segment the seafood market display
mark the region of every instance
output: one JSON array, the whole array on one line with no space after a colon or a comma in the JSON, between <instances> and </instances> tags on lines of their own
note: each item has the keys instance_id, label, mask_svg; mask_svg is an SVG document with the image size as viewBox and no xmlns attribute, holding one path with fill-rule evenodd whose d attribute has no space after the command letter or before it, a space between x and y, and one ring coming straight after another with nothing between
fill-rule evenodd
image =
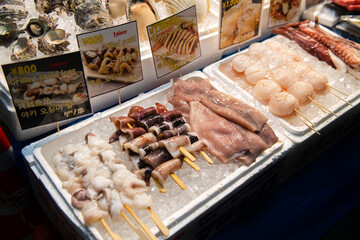
<instances>
[{"instance_id":1,"label":"seafood market display","mask_svg":"<svg viewBox=\"0 0 360 240\"><path fill-rule=\"evenodd\" d=\"M71 202L73 206L81 211L86 225L90 225L99 220L108 216L114 221L119 221L121 218L121 212L125 205L139 209L146 209L152 205L152 199L148 192L145 182L137 178L136 174L129 171L113 150L113 147L104 140L89 132L85 137L85 143L71 144L61 148L54 154L50 163L63 183L63 187L71 194Z\"/></svg>"},{"instance_id":2,"label":"seafood market display","mask_svg":"<svg viewBox=\"0 0 360 240\"><path fill-rule=\"evenodd\" d=\"M169 174L179 170L182 166L184 156L180 150L181 147L192 153L198 152L206 147L205 143L199 139L197 133L191 132L191 128L182 115L181 112L176 110L168 111L164 105L157 103L155 107L144 108L139 106L133 106L130 110L127 116L115 117L111 117L110 121L115 124L116 130L109 138L110 143L118 141L120 151L125 152L130 158L134 165L135 169L139 169L135 173L148 183L151 176L161 184L165 182Z\"/></svg>"},{"instance_id":3,"label":"seafood market display","mask_svg":"<svg viewBox=\"0 0 360 240\"><path fill-rule=\"evenodd\" d=\"M319 58L319 59L340 70L344 70L343 62L356 71L360 70L360 46L358 43L345 39L341 37L328 34L317 25L311 26L311 21L304 21L286 25L273 30L273 33L282 35L296 42L309 53Z\"/></svg>"},{"instance_id":4,"label":"seafood market display","mask_svg":"<svg viewBox=\"0 0 360 240\"><path fill-rule=\"evenodd\" d=\"M181 111L184 116L189 119L190 127L199 135L199 139L203 140L208 147L209 152L223 163L227 163L234 160L238 160L246 165L252 164L262 152L276 143L278 139L272 129L267 123L268 118L259 111L239 100L225 93L218 91L210 84L208 80L198 77L193 77L184 81L180 80L175 80L173 88L173 95L169 96L169 101L174 107L174 109Z\"/></svg>"},{"instance_id":5,"label":"seafood market display","mask_svg":"<svg viewBox=\"0 0 360 240\"><path fill-rule=\"evenodd\" d=\"M239 88L244 89L246 95L275 115L281 117L284 124L294 132L305 131L307 125L311 125L316 126L315 122L321 121L330 114L335 115L334 111L345 104L348 104L349 96L358 90L356 78L342 70L338 70L328 64L325 60L337 58L328 58L329 54L326 52L321 44L317 45L310 41L306 48L302 49L297 43L282 36L277 36L260 43L254 43L250 45L247 51L228 58L217 65L215 73L229 83L235 85ZM324 61L320 61L315 56L311 56L308 52L313 50L317 54L323 57ZM337 61L333 61L335 66L339 65Z\"/></svg>"},{"instance_id":6,"label":"seafood market display","mask_svg":"<svg viewBox=\"0 0 360 240\"><path fill-rule=\"evenodd\" d=\"M139 38L142 43L141 48L149 48L147 26L197 3L199 23L204 21L208 14L210 6L210 0L192 0L186 3L180 3L180 1L156 1L149 0L145 1L135 0L130 1L120 0L111 0L107 1L95 0L17 0L13 1L7 0L2 2L2 6L0 10L0 50L9 56L7 59L3 58L1 64L6 64L10 61L23 60L35 58L70 51L75 51L79 49L76 40L76 35L90 30L94 30L113 26L135 20L137 21L137 27L139 34ZM210 24L204 22L203 31Z\"/></svg>"},{"instance_id":7,"label":"seafood market display","mask_svg":"<svg viewBox=\"0 0 360 240\"><path fill-rule=\"evenodd\" d=\"M239 3L226 10L222 16L220 42L220 48L224 48L230 46L234 44L243 42L257 35L260 21L261 3L256 2L251 0L246 0L242 1L239 1Z\"/></svg>"}]
</instances>

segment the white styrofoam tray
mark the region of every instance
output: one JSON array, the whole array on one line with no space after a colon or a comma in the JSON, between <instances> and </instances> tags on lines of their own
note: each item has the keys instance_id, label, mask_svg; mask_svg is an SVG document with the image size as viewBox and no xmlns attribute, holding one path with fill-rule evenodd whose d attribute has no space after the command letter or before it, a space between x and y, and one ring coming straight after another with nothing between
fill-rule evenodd
<instances>
[{"instance_id":1,"label":"white styrofoam tray","mask_svg":"<svg viewBox=\"0 0 360 240\"><path fill-rule=\"evenodd\" d=\"M169 178L164 185L167 190L167 194L161 194L151 182L150 193L153 197L154 203L152 207L157 214L168 227L171 235L175 233L221 199L267 166L286 154L293 144L281 134L278 127L270 120L270 124L279 138L278 142L259 156L256 162L247 167L234 162L225 165L214 159L215 164L211 165L200 159L195 162L202 169L198 173L186 165L176 173L188 188L181 191L173 181ZM55 151L68 144L82 143L86 133L91 132L106 140L115 129L107 118L111 116L126 115L130 107L134 105L140 105L145 107L153 106L156 101L162 103L171 109L171 105L166 102L167 96L171 90L171 83L168 83L149 93L140 96L119 106L114 107L102 113L99 113L88 119L32 144L23 149L23 154L31 167L37 171L41 169L42 177L39 177L40 181L44 178L56 189L57 194L51 196L59 203L59 207L65 212L74 212L72 221L81 222L79 226L83 228L85 234L89 229L95 239L101 236L105 239L108 235L101 225L97 223L88 228L84 227L82 214L71 206L70 195L62 186L61 182L49 164L50 159ZM109 220L110 227L121 235L123 239L136 237L123 222L116 224ZM151 228L152 232L159 236L159 232L150 219L147 213L138 210L137 215ZM200 72L195 72L182 77L185 79L191 76L207 77ZM217 83L212 82L216 88Z\"/></svg>"},{"instance_id":2,"label":"white styrofoam tray","mask_svg":"<svg viewBox=\"0 0 360 240\"><path fill-rule=\"evenodd\" d=\"M290 122L282 118L275 115L270 112L267 105L265 105L252 96L251 92L253 87L244 80L244 82L235 82L218 69L221 65L230 61L237 55L246 53L248 49L242 51L219 61L205 68L204 73L210 76L214 75L222 81L226 90L235 95L238 95L243 97L256 106L262 109L264 113L274 119L277 119L283 127L293 134L298 135L304 135L312 130L295 117ZM284 43L292 49L297 50L303 57L305 63L309 63L316 70L321 72L327 76L330 85L344 92L350 96L347 97L333 90L332 91L344 98L349 102L355 101L360 95L360 81L348 73L338 71L329 66L325 63L310 55L295 43L282 36L279 35L264 41L275 40ZM349 105L330 93L326 93L323 98L319 97L314 99L327 108L336 113L341 109ZM305 107L312 116L308 117L312 122L318 126L322 124L326 120L334 116L330 113L323 113L314 103L308 102ZM300 111L303 113L300 106ZM316 126L315 129L319 129Z\"/></svg>"}]
</instances>

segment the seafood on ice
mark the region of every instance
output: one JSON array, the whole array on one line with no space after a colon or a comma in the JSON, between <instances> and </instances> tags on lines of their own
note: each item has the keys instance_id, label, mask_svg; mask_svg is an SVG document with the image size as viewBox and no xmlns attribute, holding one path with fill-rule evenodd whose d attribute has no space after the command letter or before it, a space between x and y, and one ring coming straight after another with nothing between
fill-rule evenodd
<instances>
[{"instance_id":1,"label":"seafood on ice","mask_svg":"<svg viewBox=\"0 0 360 240\"><path fill-rule=\"evenodd\" d=\"M15 43L12 49L11 55L10 56L11 60L16 60L29 59L35 57L36 57L36 45L29 39L25 37L20 37Z\"/></svg>"},{"instance_id":2,"label":"seafood on ice","mask_svg":"<svg viewBox=\"0 0 360 240\"><path fill-rule=\"evenodd\" d=\"M65 32L65 30L61 29L55 29L47 32L42 36L38 38L38 49L45 54L57 53L62 52L70 50L67 48L70 43L68 40L68 38L70 34Z\"/></svg>"},{"instance_id":3,"label":"seafood on ice","mask_svg":"<svg viewBox=\"0 0 360 240\"><path fill-rule=\"evenodd\" d=\"M182 115L181 111L171 110L167 110L164 105L157 103L155 107L144 108L140 106L133 106L129 111L128 116L110 117L110 121L115 125L116 131L109 137L109 142L118 142L119 150L127 154L137 170L135 173L149 184L150 177L156 179L159 183L163 184L166 180L169 174L178 170L182 167L184 157L180 151L180 146L192 153L197 152L206 148L204 142L200 140L197 133L191 132L191 128Z\"/></svg>"},{"instance_id":4,"label":"seafood on ice","mask_svg":"<svg viewBox=\"0 0 360 240\"><path fill-rule=\"evenodd\" d=\"M240 54L234 57L230 62L223 64L219 69L226 74L230 74L225 71L226 65L231 65L230 71L233 71L234 76L242 74L243 78L253 89L252 93L254 97L263 103L268 104L270 112L278 116L284 117L293 114L295 109L299 108L299 104L306 104L310 101L309 97L313 97L316 93L321 93L327 88L328 80L324 74L314 69L309 65L302 61L302 57L297 51L293 50L285 45L273 40L269 40L261 43L255 43L250 45L247 53Z\"/></svg>"},{"instance_id":5,"label":"seafood on ice","mask_svg":"<svg viewBox=\"0 0 360 240\"><path fill-rule=\"evenodd\" d=\"M243 102L225 93L218 91L210 84L208 80L198 77L193 77L186 80L175 80L173 86L173 94L169 96L169 102L189 120L189 123L193 131L198 134L200 140L204 141L208 148L209 152L223 163L227 163L233 160L237 160L247 165L252 164L262 152L276 143L278 139L274 132L267 123L268 118L259 111Z\"/></svg>"},{"instance_id":6,"label":"seafood on ice","mask_svg":"<svg viewBox=\"0 0 360 240\"><path fill-rule=\"evenodd\" d=\"M224 48L230 46L234 44L243 42L253 37L257 34L259 26L260 19L261 5L260 3L253 3L252 0L244 0L233 6L224 13L222 19L221 23L220 40L220 48Z\"/></svg>"},{"instance_id":7,"label":"seafood on ice","mask_svg":"<svg viewBox=\"0 0 360 240\"><path fill-rule=\"evenodd\" d=\"M333 63L333 65L329 60L325 60L328 64L332 66L336 66L336 68L341 70L341 64L337 58L332 55L332 53L334 54L350 67L353 69L358 70L360 69L360 45L357 43L343 38L338 36L331 35L322 30L318 24L312 26L310 21L306 20L306 21L299 22L287 25L282 28L272 30L275 33L280 34L292 40L294 40L302 47L306 50L306 47L310 45L309 41L310 42L315 42L315 50L320 49L322 50L317 50L324 54L316 54L315 56L322 60L323 60L325 53L322 52L328 52ZM305 44L299 44L300 38ZM302 39L306 38L308 41Z\"/></svg>"},{"instance_id":8,"label":"seafood on ice","mask_svg":"<svg viewBox=\"0 0 360 240\"><path fill-rule=\"evenodd\" d=\"M126 73L132 73L134 66L135 62L139 59L139 50L135 47L114 47L109 49L93 50L87 50L82 53L84 61L86 66L95 71L101 74L105 75L113 73L118 74L120 77Z\"/></svg>"},{"instance_id":9,"label":"seafood on ice","mask_svg":"<svg viewBox=\"0 0 360 240\"><path fill-rule=\"evenodd\" d=\"M121 212L125 205L139 209L146 209L152 205L152 199L148 192L148 188L144 181L140 180L134 173L127 169L122 160L118 158L111 145L104 140L89 132L85 137L85 143L71 144L64 146L54 153L50 163L56 173L62 182L62 187L68 191L71 195L71 204L82 212L85 224L89 225L105 217L110 216L113 221L118 221L121 217Z\"/></svg>"},{"instance_id":10,"label":"seafood on ice","mask_svg":"<svg viewBox=\"0 0 360 240\"><path fill-rule=\"evenodd\" d=\"M75 7L74 17L75 17L76 24L80 27L85 30L102 28L104 27L108 27L112 25L112 19L108 11L104 6L101 1L97 0L85 0L85 1Z\"/></svg>"},{"instance_id":11,"label":"seafood on ice","mask_svg":"<svg viewBox=\"0 0 360 240\"><path fill-rule=\"evenodd\" d=\"M24 0L3 0L1 1L0 12L0 25L7 23L16 22L26 18L28 14L27 10L25 9L25 5Z\"/></svg>"}]
</instances>

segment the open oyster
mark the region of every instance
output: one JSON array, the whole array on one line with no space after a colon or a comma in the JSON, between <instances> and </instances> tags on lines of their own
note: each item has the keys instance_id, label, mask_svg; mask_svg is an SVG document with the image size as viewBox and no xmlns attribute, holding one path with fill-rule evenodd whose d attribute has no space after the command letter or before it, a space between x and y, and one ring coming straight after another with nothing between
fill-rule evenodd
<instances>
[{"instance_id":1,"label":"open oyster","mask_svg":"<svg viewBox=\"0 0 360 240\"><path fill-rule=\"evenodd\" d=\"M17 24L15 23L5 23L7 24L0 25L0 45L8 46L10 44L17 39L19 34L19 30Z\"/></svg>"},{"instance_id":2,"label":"open oyster","mask_svg":"<svg viewBox=\"0 0 360 240\"><path fill-rule=\"evenodd\" d=\"M107 10L99 0L86 0L85 2L75 7L75 20L78 26L85 30L90 29L95 29L104 27L109 26L112 24L112 20L108 11Z\"/></svg>"},{"instance_id":3,"label":"open oyster","mask_svg":"<svg viewBox=\"0 0 360 240\"><path fill-rule=\"evenodd\" d=\"M18 39L18 40L15 44L14 48L12 50L11 56L11 60L28 59L36 56L36 48L35 44L33 44L31 40L26 38L27 37L22 37Z\"/></svg>"},{"instance_id":4,"label":"open oyster","mask_svg":"<svg viewBox=\"0 0 360 240\"><path fill-rule=\"evenodd\" d=\"M45 54L48 54L62 52L70 50L67 47L70 43L67 39L70 34L66 33L63 29L55 29L49 31L43 36L38 39L38 46L39 50Z\"/></svg>"}]
</instances>

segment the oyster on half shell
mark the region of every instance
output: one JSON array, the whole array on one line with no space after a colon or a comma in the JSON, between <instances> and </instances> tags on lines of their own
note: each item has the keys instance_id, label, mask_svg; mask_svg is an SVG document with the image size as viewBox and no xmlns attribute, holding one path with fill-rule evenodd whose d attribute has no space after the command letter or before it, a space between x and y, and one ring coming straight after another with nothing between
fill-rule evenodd
<instances>
[{"instance_id":1,"label":"oyster on half shell","mask_svg":"<svg viewBox=\"0 0 360 240\"><path fill-rule=\"evenodd\" d=\"M10 57L11 57L11 60L28 59L36 56L36 48L35 44L33 44L31 40L26 38L27 37L22 37L18 39L18 40L15 44Z\"/></svg>"},{"instance_id":2,"label":"oyster on half shell","mask_svg":"<svg viewBox=\"0 0 360 240\"><path fill-rule=\"evenodd\" d=\"M71 43L67 40L70 34L65 32L63 29L55 29L49 31L38 39L38 46L39 50L45 54L48 54L62 52L70 50L66 47Z\"/></svg>"}]
</instances>

